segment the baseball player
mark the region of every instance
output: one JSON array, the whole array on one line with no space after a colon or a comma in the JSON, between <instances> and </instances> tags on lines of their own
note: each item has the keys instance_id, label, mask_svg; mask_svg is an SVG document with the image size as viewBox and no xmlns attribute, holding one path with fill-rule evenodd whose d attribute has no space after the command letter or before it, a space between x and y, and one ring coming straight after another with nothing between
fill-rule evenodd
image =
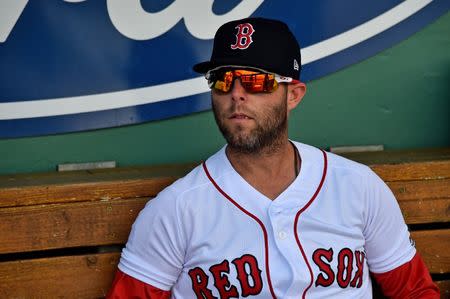
<instances>
[{"instance_id":1,"label":"baseball player","mask_svg":"<svg viewBox=\"0 0 450 299\"><path fill-rule=\"evenodd\" d=\"M368 167L305 144L288 140L288 115L300 102L306 91L306 85L299 81L301 68L300 48L294 36L283 22L260 18L248 18L223 24L216 32L211 60L195 65L194 70L205 75L211 89L214 117L228 144L186 176L165 189L142 210L132 228L128 242L123 250L117 273L108 298L363 298L372 298L371 275L380 285L385 295L392 298L439 298L439 292L423 262L412 243L397 202L390 190Z\"/></svg>"}]
</instances>

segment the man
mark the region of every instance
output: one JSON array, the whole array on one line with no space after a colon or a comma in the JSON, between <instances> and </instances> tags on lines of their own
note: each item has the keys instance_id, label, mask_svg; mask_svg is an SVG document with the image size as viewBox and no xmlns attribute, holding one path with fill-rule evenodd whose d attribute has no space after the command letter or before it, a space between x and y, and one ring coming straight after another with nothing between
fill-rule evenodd
<instances>
[{"instance_id":1,"label":"man","mask_svg":"<svg viewBox=\"0 0 450 299\"><path fill-rule=\"evenodd\" d=\"M439 298L439 293L420 257L411 243L408 231L395 198L385 184L367 167L307 145L288 140L288 115L301 102L307 88L300 80L300 47L285 23L261 18L249 18L225 24L216 32L211 60L194 66L194 70L205 74L211 88L213 109L216 121L227 142L226 146L186 176L164 190L144 208L134 224L127 244L122 253L118 272L108 298L372 298L370 271L386 295L395 298Z\"/></svg>"}]
</instances>

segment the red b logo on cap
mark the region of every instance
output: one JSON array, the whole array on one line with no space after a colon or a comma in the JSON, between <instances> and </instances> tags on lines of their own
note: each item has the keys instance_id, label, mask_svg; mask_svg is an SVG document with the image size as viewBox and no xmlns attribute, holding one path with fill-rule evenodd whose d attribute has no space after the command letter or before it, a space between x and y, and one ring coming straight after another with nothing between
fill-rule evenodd
<instances>
[{"instance_id":1,"label":"red b logo on cap","mask_svg":"<svg viewBox=\"0 0 450 299\"><path fill-rule=\"evenodd\" d=\"M238 33L236 35L236 43L232 45L231 44L231 49L247 49L249 46L253 41L251 36L255 31L253 27L250 23L243 23L245 24L240 24L234 27L238 29Z\"/></svg>"}]
</instances>

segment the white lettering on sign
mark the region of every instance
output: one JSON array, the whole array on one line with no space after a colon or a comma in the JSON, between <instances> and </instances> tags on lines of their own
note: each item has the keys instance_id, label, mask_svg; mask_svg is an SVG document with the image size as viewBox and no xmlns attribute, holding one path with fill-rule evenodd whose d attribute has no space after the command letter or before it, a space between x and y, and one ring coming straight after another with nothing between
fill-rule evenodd
<instances>
[{"instance_id":1,"label":"white lettering on sign","mask_svg":"<svg viewBox=\"0 0 450 299\"><path fill-rule=\"evenodd\" d=\"M107 0L107 10L114 27L122 34L127 37L134 40L147 40L155 38L165 33L175 26L180 20L184 19L185 26L192 36L199 39L212 39L218 27L224 23L236 19L240 19L250 16L265 0L243 0L227 13L220 15L216 15L212 10L214 0L197 0L194 6L190 0L176 0L166 8L156 13L151 13L144 10L140 0ZM2 0L0 3L0 43L5 42L29 0ZM83 2L87 0L64 0L65 2L76 3Z\"/></svg>"},{"instance_id":2,"label":"white lettering on sign","mask_svg":"<svg viewBox=\"0 0 450 299\"><path fill-rule=\"evenodd\" d=\"M0 43L5 42L28 2L28 0L4 0L0 2Z\"/></svg>"},{"instance_id":3,"label":"white lettering on sign","mask_svg":"<svg viewBox=\"0 0 450 299\"><path fill-rule=\"evenodd\" d=\"M43 117L100 111L135 106L169 100L208 92L209 89L203 76L201 77L141 88L125 90L117 92L80 96L26 101L6 102L0 103L0 120L8 120L39 117ZM302 49L302 65L308 64L343 50L370 38L394 26L422 9L432 2L432 0L407 0L382 14L354 28L330 38ZM17 0L0 0L0 4L11 2ZM69 1L86 1L84 0L65 0ZM2 5L0 5L0 16L2 16L1 11Z\"/></svg>"},{"instance_id":4,"label":"white lettering on sign","mask_svg":"<svg viewBox=\"0 0 450 299\"><path fill-rule=\"evenodd\" d=\"M118 31L129 38L137 40L146 40L158 37L168 31L182 19L184 19L185 26L194 37L200 39L212 39L218 27L224 23L236 19L244 18L249 16L262 4L264 0L243 0L231 10L227 13L222 15L217 15L213 13L212 8L214 0L195 0L195 6L191 0L176 0L162 11L155 13L146 12L142 7L140 0L108 0L107 3L108 12L112 22Z\"/></svg>"}]
</instances>

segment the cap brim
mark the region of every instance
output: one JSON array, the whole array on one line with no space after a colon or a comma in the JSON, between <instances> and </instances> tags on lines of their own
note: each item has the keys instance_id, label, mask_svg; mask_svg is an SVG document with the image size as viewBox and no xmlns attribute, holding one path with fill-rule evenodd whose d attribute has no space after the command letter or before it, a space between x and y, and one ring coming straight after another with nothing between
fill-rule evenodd
<instances>
[{"instance_id":1,"label":"cap brim","mask_svg":"<svg viewBox=\"0 0 450 299\"><path fill-rule=\"evenodd\" d=\"M215 68L214 67L210 61L206 61L206 62L199 63L193 66L193 70L198 73L204 74L209 70L213 68Z\"/></svg>"},{"instance_id":2,"label":"cap brim","mask_svg":"<svg viewBox=\"0 0 450 299\"><path fill-rule=\"evenodd\" d=\"M204 74L208 72L210 70L218 68L224 66L245 66L233 57L230 57L225 59L220 59L212 61L207 61L200 63L197 64L193 66L193 70L196 72ZM245 64L246 67L260 67L257 65L251 65Z\"/></svg>"},{"instance_id":3,"label":"cap brim","mask_svg":"<svg viewBox=\"0 0 450 299\"><path fill-rule=\"evenodd\" d=\"M266 69L259 65L251 65L246 63L245 65L237 62L235 59L231 58L231 59L220 60L216 61L208 61L200 63L197 64L193 66L193 70L198 73L204 74L208 72L210 70L218 68L224 66L234 66L245 67L261 69L261 70ZM266 70L269 71L271 70Z\"/></svg>"}]
</instances>

